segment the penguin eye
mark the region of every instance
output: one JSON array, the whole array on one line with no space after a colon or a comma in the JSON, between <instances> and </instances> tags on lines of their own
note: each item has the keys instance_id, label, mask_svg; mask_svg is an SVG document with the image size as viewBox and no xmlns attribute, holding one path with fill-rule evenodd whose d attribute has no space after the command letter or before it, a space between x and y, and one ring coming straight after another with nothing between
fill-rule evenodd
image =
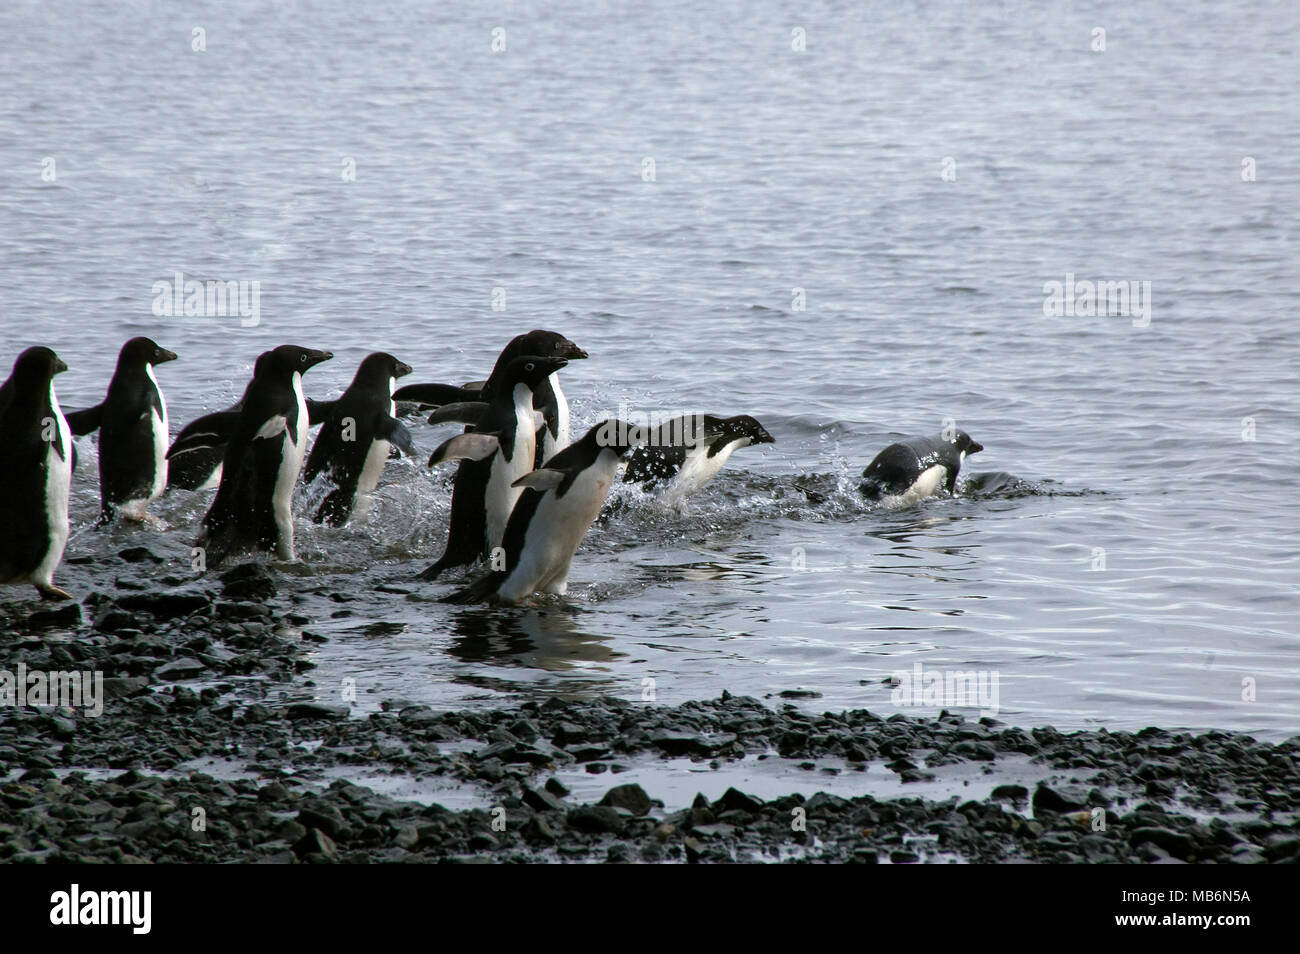
<instances>
[{"instance_id":1,"label":"penguin eye","mask_svg":"<svg viewBox=\"0 0 1300 954\"><path fill-rule=\"evenodd\" d=\"M535 364L530 362L526 366L525 370L529 372L535 370Z\"/></svg>"},{"instance_id":2,"label":"penguin eye","mask_svg":"<svg viewBox=\"0 0 1300 954\"><path fill-rule=\"evenodd\" d=\"M300 354L300 363L305 363L306 358L306 354L302 354L301 356Z\"/></svg>"}]
</instances>

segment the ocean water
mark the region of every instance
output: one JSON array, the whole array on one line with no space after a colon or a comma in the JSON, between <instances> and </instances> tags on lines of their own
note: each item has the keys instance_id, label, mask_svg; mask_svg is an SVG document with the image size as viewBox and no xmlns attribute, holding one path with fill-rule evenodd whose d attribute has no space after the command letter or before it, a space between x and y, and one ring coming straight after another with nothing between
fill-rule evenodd
<instances>
[{"instance_id":1,"label":"ocean water","mask_svg":"<svg viewBox=\"0 0 1300 954\"><path fill-rule=\"evenodd\" d=\"M158 370L175 429L239 396L258 352L287 341L336 352L305 379L311 396L339 394L365 353L387 349L415 367L412 382L481 379L508 338L538 326L561 331L590 352L562 374L579 429L616 412L754 414L777 443L745 450L681 513L625 491L578 552L569 599L513 610L441 605L452 584L413 581L444 541L451 476L414 459L391 464L369 514L338 531L299 522L299 563L281 568L323 642L307 689L331 701L354 679L362 712L393 696L438 705L499 705L548 694L607 694L672 703L721 693L817 692L796 705L898 712L886 679L899 670L996 674L998 719L1023 725L1230 728L1281 738L1300 729L1300 510L1297 499L1300 123L1296 4L1268 1L1240 10L1208 2L1072 5L831 3L605 4L482 3L118 4L9 0L0 9L0 364L37 342L55 348L71 367L56 383L66 408L99 401L123 340L146 333L182 357ZM987 448L968 462L962 494L900 511L872 509L855 495L856 476L878 450L901 435L937 432L953 421ZM208 497L178 492L155 504L160 528L96 530L95 442L83 440L68 557L99 558L141 543L183 566ZM155 315L156 283L185 278L258 283L256 315ZM1048 313L1051 285L1135 281L1144 306L1127 314ZM76 593L112 587L120 566L65 564L55 579ZM449 432L419 424L414 438L427 455Z\"/></svg>"}]
</instances>

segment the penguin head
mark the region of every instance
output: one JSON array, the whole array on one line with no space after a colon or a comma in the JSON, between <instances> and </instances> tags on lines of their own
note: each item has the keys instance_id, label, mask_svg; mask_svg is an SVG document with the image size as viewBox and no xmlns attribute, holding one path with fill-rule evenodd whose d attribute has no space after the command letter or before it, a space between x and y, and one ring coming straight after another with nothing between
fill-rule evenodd
<instances>
[{"instance_id":1,"label":"penguin head","mask_svg":"<svg viewBox=\"0 0 1300 954\"><path fill-rule=\"evenodd\" d=\"M951 442L956 446L958 452L964 452L967 456L981 451L984 449L983 445L975 441L965 431L957 430Z\"/></svg>"},{"instance_id":2,"label":"penguin head","mask_svg":"<svg viewBox=\"0 0 1300 954\"><path fill-rule=\"evenodd\" d=\"M32 387L45 388L56 374L68 370L68 366L61 360L53 350L42 346L37 346L26 349L18 356L13 367L13 380L18 387Z\"/></svg>"},{"instance_id":3,"label":"penguin head","mask_svg":"<svg viewBox=\"0 0 1300 954\"><path fill-rule=\"evenodd\" d=\"M123 346L119 354L118 364L119 368L128 367L142 368L146 365L155 365L176 359L178 356L173 352L160 346L150 338L141 336L130 339Z\"/></svg>"},{"instance_id":4,"label":"penguin head","mask_svg":"<svg viewBox=\"0 0 1300 954\"><path fill-rule=\"evenodd\" d=\"M733 440L748 438L750 444L774 443L774 438L756 419L748 415L738 415L733 417L718 420L717 424L723 434Z\"/></svg>"},{"instance_id":5,"label":"penguin head","mask_svg":"<svg viewBox=\"0 0 1300 954\"><path fill-rule=\"evenodd\" d=\"M282 345L259 356L255 368L255 376L262 376L266 374L289 376L296 372L302 374L312 367L333 357L332 352L315 350L292 345Z\"/></svg>"},{"instance_id":6,"label":"penguin head","mask_svg":"<svg viewBox=\"0 0 1300 954\"><path fill-rule=\"evenodd\" d=\"M531 388L537 387L551 375L564 367L568 364L567 359L534 355L526 355L513 359L505 369L504 382L511 388L519 384L524 384Z\"/></svg>"},{"instance_id":7,"label":"penguin head","mask_svg":"<svg viewBox=\"0 0 1300 954\"><path fill-rule=\"evenodd\" d=\"M538 329L517 337L511 341L506 350L511 360L520 356L533 355L569 359L586 359L588 356L586 352L564 336L556 332Z\"/></svg>"},{"instance_id":8,"label":"penguin head","mask_svg":"<svg viewBox=\"0 0 1300 954\"><path fill-rule=\"evenodd\" d=\"M386 389L390 379L396 379L412 373L411 367L390 354L383 352L375 352L368 356L360 363L353 384L372 384L381 385Z\"/></svg>"}]
</instances>

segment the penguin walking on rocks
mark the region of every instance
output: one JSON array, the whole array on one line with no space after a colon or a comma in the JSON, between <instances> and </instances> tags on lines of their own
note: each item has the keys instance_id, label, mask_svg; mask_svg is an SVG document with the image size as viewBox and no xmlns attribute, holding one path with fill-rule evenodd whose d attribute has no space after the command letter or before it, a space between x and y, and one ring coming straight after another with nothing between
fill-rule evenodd
<instances>
[{"instance_id":1,"label":"penguin walking on rocks","mask_svg":"<svg viewBox=\"0 0 1300 954\"><path fill-rule=\"evenodd\" d=\"M394 391L396 379L411 373L411 367L388 353L376 352L363 359L350 386L335 402L318 402L309 414L314 425L319 415L322 428L306 461L305 480L309 485L323 472L335 486L318 508L314 518L316 522L340 527L350 518L357 500L375 489L393 446L411 455L415 452L410 433L395 417Z\"/></svg>"},{"instance_id":2,"label":"penguin walking on rocks","mask_svg":"<svg viewBox=\"0 0 1300 954\"><path fill-rule=\"evenodd\" d=\"M659 490L665 499L681 500L699 490L719 472L735 450L755 444L774 443L774 438L754 417L745 415L723 418L710 415L697 414L675 418L649 430L644 445L635 449L629 456L623 482L640 484L647 489Z\"/></svg>"},{"instance_id":3,"label":"penguin walking on rocks","mask_svg":"<svg viewBox=\"0 0 1300 954\"><path fill-rule=\"evenodd\" d=\"M89 408L67 413L66 417L73 436L83 436L99 430L99 470L101 505L101 525L110 522L117 513L133 521L144 521L148 505L163 493L167 483L169 429L166 403L154 373L155 365L174 360L178 356L146 337L136 337L123 344L104 402Z\"/></svg>"},{"instance_id":4,"label":"penguin walking on rocks","mask_svg":"<svg viewBox=\"0 0 1300 954\"><path fill-rule=\"evenodd\" d=\"M869 500L878 501L890 507L905 507L933 495L942 487L950 494L954 493L957 477L965 458L984 449L963 430L950 430L931 437L910 437L890 445L880 452L863 471L860 492Z\"/></svg>"},{"instance_id":5,"label":"penguin walking on rocks","mask_svg":"<svg viewBox=\"0 0 1300 954\"><path fill-rule=\"evenodd\" d=\"M462 460L454 483L448 542L443 557L424 571L420 577L429 581L451 566L466 565L488 556L500 543L508 518L521 491L514 482L534 468L538 414L534 409L534 390L568 362L560 357L526 356L513 359L490 379L483 391L491 396L468 431L440 445L430 457L429 467L451 460Z\"/></svg>"},{"instance_id":6,"label":"penguin walking on rocks","mask_svg":"<svg viewBox=\"0 0 1300 954\"><path fill-rule=\"evenodd\" d=\"M511 514L503 539L504 567L492 571L443 600L450 603L496 602L517 603L537 593L561 595L566 594L572 560L579 546L603 506L625 454L645 436L640 429L615 420L606 420L590 429L582 439L549 459L543 468L532 471L515 482L524 489Z\"/></svg>"},{"instance_id":7,"label":"penguin walking on rocks","mask_svg":"<svg viewBox=\"0 0 1300 954\"><path fill-rule=\"evenodd\" d=\"M32 347L19 354L9 378L0 387L0 584L32 583L45 600L71 600L71 595L53 584L52 577L61 560L69 535L68 505L72 468L72 434L58 402L52 378L68 367L50 348Z\"/></svg>"},{"instance_id":8,"label":"penguin walking on rocks","mask_svg":"<svg viewBox=\"0 0 1300 954\"><path fill-rule=\"evenodd\" d=\"M195 545L204 549L206 564L214 567L232 554L253 550L272 551L282 560L294 560L292 509L293 493L305 458L309 419L301 376L314 365L332 358L332 353L285 344L258 356L253 377L243 396L238 419L223 458L221 480L214 500L203 520L203 527Z\"/></svg>"}]
</instances>

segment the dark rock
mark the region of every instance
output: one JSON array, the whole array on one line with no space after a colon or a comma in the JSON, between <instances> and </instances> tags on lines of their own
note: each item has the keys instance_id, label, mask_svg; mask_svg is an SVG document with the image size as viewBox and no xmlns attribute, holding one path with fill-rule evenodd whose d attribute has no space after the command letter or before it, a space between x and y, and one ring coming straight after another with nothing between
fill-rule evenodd
<instances>
[{"instance_id":1,"label":"dark rock","mask_svg":"<svg viewBox=\"0 0 1300 954\"><path fill-rule=\"evenodd\" d=\"M606 806L584 806L570 811L568 815L568 822L571 827L583 832L594 833L622 834L626 827L626 822L614 808Z\"/></svg>"},{"instance_id":2,"label":"dark rock","mask_svg":"<svg viewBox=\"0 0 1300 954\"><path fill-rule=\"evenodd\" d=\"M170 619L186 616L209 607L210 603L207 597L197 593L169 593L150 592L146 593L124 595L116 599L119 605L127 610L147 612L160 619Z\"/></svg>"},{"instance_id":3,"label":"dark rock","mask_svg":"<svg viewBox=\"0 0 1300 954\"><path fill-rule=\"evenodd\" d=\"M155 675L158 679L166 681L178 681L195 678L206 671L206 667L196 659L186 657L175 660L155 670Z\"/></svg>"},{"instance_id":4,"label":"dark rock","mask_svg":"<svg viewBox=\"0 0 1300 954\"><path fill-rule=\"evenodd\" d=\"M638 785L634 783L629 783L614 787L608 791L600 801L598 805L625 809L635 816L643 816L648 814L653 806L651 800L645 791Z\"/></svg>"},{"instance_id":5,"label":"dark rock","mask_svg":"<svg viewBox=\"0 0 1300 954\"><path fill-rule=\"evenodd\" d=\"M290 720L345 719L351 714L348 706L337 706L314 702L299 702L289 706L286 714ZM246 712L245 719L249 718Z\"/></svg>"}]
</instances>

